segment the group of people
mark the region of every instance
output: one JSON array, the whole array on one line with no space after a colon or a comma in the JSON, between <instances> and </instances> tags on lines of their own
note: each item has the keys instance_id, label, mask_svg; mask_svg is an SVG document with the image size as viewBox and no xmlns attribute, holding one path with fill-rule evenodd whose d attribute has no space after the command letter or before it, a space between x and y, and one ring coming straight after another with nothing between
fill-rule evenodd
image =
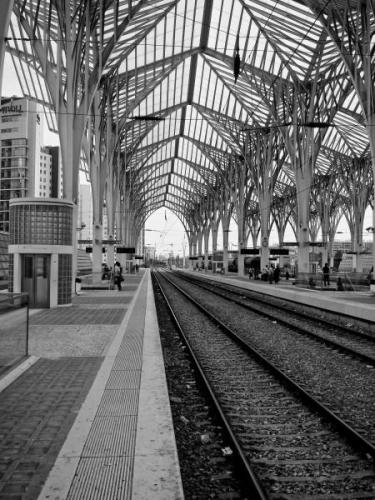
<instances>
[{"instance_id":1,"label":"group of people","mask_svg":"<svg viewBox=\"0 0 375 500\"><path fill-rule=\"evenodd\" d=\"M249 279L257 279L259 278L264 281L268 281L269 283L273 283L277 284L280 280L280 276L281 272L280 266L277 264L276 266L272 265L266 265L259 274L257 270L252 268L249 269ZM288 273L287 279L290 277Z\"/></svg>"},{"instance_id":2,"label":"group of people","mask_svg":"<svg viewBox=\"0 0 375 500\"><path fill-rule=\"evenodd\" d=\"M267 281L268 281L271 285L274 281L276 285L280 280L280 273L281 271L279 266L277 263L276 267L272 264L270 265L266 265L264 269L262 271L262 280Z\"/></svg>"},{"instance_id":3,"label":"group of people","mask_svg":"<svg viewBox=\"0 0 375 500\"><path fill-rule=\"evenodd\" d=\"M117 288L120 292L122 289L121 283L124 281L123 273L123 269L119 261L115 261L113 272L111 267L109 267L105 264L102 265L102 280L110 280ZM134 267L135 272L138 273L139 271L139 266L137 263Z\"/></svg>"},{"instance_id":4,"label":"group of people","mask_svg":"<svg viewBox=\"0 0 375 500\"><path fill-rule=\"evenodd\" d=\"M124 280L122 267L120 263L121 262L115 261L113 272L111 267L110 266L109 268L107 264L102 264L102 277L101 275L102 280L109 280L114 283L112 284L116 285L118 290L121 291L122 289L121 284Z\"/></svg>"}]
</instances>

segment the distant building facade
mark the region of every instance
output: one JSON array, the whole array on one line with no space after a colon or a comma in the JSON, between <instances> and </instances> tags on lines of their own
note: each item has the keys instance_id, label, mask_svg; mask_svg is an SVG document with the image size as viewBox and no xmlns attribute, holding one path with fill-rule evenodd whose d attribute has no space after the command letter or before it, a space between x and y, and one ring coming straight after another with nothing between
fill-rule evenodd
<instances>
[{"instance_id":1,"label":"distant building facade","mask_svg":"<svg viewBox=\"0 0 375 500\"><path fill-rule=\"evenodd\" d=\"M62 193L62 181L60 156L58 147L42 147L42 128L41 111L38 104L26 98L2 98L0 112L0 231L9 232L9 200L13 198L29 197L60 198Z\"/></svg>"}]
</instances>

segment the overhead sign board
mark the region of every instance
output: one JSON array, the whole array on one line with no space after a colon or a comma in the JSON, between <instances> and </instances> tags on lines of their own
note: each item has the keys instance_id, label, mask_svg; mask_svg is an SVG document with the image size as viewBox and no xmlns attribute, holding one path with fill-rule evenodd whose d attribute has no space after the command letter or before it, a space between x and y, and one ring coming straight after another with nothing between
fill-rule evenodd
<instances>
[{"instance_id":1,"label":"overhead sign board","mask_svg":"<svg viewBox=\"0 0 375 500\"><path fill-rule=\"evenodd\" d=\"M115 240L104 239L103 241L102 239L102 244L119 244L122 242ZM89 245L93 243L92 239L78 239L78 244L89 244Z\"/></svg>"},{"instance_id":2,"label":"overhead sign board","mask_svg":"<svg viewBox=\"0 0 375 500\"><path fill-rule=\"evenodd\" d=\"M93 248L91 247L86 247L86 253L93 253ZM106 248L104 246L102 249L102 253L105 253L106 252Z\"/></svg>"},{"instance_id":3,"label":"overhead sign board","mask_svg":"<svg viewBox=\"0 0 375 500\"><path fill-rule=\"evenodd\" d=\"M324 247L324 243L322 242L309 242L309 246L318 247Z\"/></svg>"},{"instance_id":4,"label":"overhead sign board","mask_svg":"<svg viewBox=\"0 0 375 500\"><path fill-rule=\"evenodd\" d=\"M255 248L243 248L240 250L240 254L245 255L259 255L259 249Z\"/></svg>"},{"instance_id":5,"label":"overhead sign board","mask_svg":"<svg viewBox=\"0 0 375 500\"><path fill-rule=\"evenodd\" d=\"M270 255L289 255L289 249L281 248L271 248L270 251Z\"/></svg>"},{"instance_id":6,"label":"overhead sign board","mask_svg":"<svg viewBox=\"0 0 375 500\"><path fill-rule=\"evenodd\" d=\"M119 253L134 254L135 252L135 247L117 247L116 252Z\"/></svg>"}]
</instances>

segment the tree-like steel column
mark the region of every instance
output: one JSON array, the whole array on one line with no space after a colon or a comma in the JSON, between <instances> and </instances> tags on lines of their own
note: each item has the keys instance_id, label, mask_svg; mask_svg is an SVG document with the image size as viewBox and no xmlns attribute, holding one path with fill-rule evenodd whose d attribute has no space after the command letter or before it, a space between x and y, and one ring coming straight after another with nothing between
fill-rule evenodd
<instances>
[{"instance_id":1,"label":"tree-like steel column","mask_svg":"<svg viewBox=\"0 0 375 500\"><path fill-rule=\"evenodd\" d=\"M322 126L320 121L316 117L324 116L329 124L330 117L334 110L320 110L321 96L325 88L319 84L318 74L315 81L303 88L295 88L287 90L287 86L283 87L284 95L284 113L290 119L289 123L285 123L280 129L282 133L295 175L297 206L296 234L298 243L298 274L301 281L306 282L310 270L309 261L309 235L310 201L311 190L316 159L319 151L326 128Z\"/></svg>"},{"instance_id":2,"label":"tree-like steel column","mask_svg":"<svg viewBox=\"0 0 375 500\"><path fill-rule=\"evenodd\" d=\"M373 0L364 0L356 2L346 0L339 10L334 2L327 2L323 11L316 3L311 0L309 5L333 40L341 55L358 98L364 118L370 146L373 176L375 180L375 92L374 83L375 61L373 54L373 34L375 15L375 5ZM373 264L375 268L375 230L373 236ZM375 229L375 209L373 209L373 226Z\"/></svg>"},{"instance_id":3,"label":"tree-like steel column","mask_svg":"<svg viewBox=\"0 0 375 500\"><path fill-rule=\"evenodd\" d=\"M203 233L203 240L204 260L203 264L206 271L208 268L209 258L209 247L210 225L210 206L212 203L212 199L207 197L203 200L202 211L203 225L202 229Z\"/></svg>"},{"instance_id":4,"label":"tree-like steel column","mask_svg":"<svg viewBox=\"0 0 375 500\"><path fill-rule=\"evenodd\" d=\"M358 272L362 272L361 254L363 250L363 227L365 212L370 200L370 189L373 187L370 181L371 171L371 165L369 159L363 158L345 158L340 163L340 172L342 181L342 185L345 189L350 209L346 212L350 214L348 219L348 223L351 228L354 255L353 270Z\"/></svg>"},{"instance_id":5,"label":"tree-like steel column","mask_svg":"<svg viewBox=\"0 0 375 500\"><path fill-rule=\"evenodd\" d=\"M284 238L287 225L290 219L290 215L293 209L293 200L295 200L295 188L288 188L290 189L285 191L283 196L274 196L272 203L271 209L271 213L277 230L278 235L279 245L282 246L284 242Z\"/></svg>"},{"instance_id":6,"label":"tree-like steel column","mask_svg":"<svg viewBox=\"0 0 375 500\"><path fill-rule=\"evenodd\" d=\"M269 237L271 229L271 209L273 192L277 176L278 169L274 172L274 166L277 160L279 144L276 139L277 133L274 127L269 129L259 129L252 132L253 137L250 146L252 150L250 157L253 164L253 173L255 188L258 198L259 203L260 225L261 235L260 233L261 247L261 269L268 265L270 253L269 248Z\"/></svg>"},{"instance_id":7,"label":"tree-like steel column","mask_svg":"<svg viewBox=\"0 0 375 500\"><path fill-rule=\"evenodd\" d=\"M333 241L337 228L341 214L339 207L339 185L341 188L341 185L337 183L338 172L334 170L331 174L315 176L315 180L312 192L312 197L316 207L320 221L323 247L322 248L322 266L327 262L330 264L332 263L332 251Z\"/></svg>"},{"instance_id":8,"label":"tree-like steel column","mask_svg":"<svg viewBox=\"0 0 375 500\"><path fill-rule=\"evenodd\" d=\"M213 211L210 218L210 224L212 240L212 253L213 253L217 252L218 238L218 229L220 222L220 214L218 209L216 205ZM215 206L216 204L218 202L215 202Z\"/></svg>"},{"instance_id":9,"label":"tree-like steel column","mask_svg":"<svg viewBox=\"0 0 375 500\"><path fill-rule=\"evenodd\" d=\"M97 93L93 100L90 119L87 126L88 136L88 154L90 159L89 164L90 177L91 181L93 220L92 228L93 240L93 250L92 254L93 262L93 282L101 281L103 252L102 251L103 245L103 214L104 192L106 173L104 158L106 150L105 132L101 118L99 93Z\"/></svg>"},{"instance_id":10,"label":"tree-like steel column","mask_svg":"<svg viewBox=\"0 0 375 500\"><path fill-rule=\"evenodd\" d=\"M260 220L259 205L253 202L247 207L246 216L246 223L249 230L249 234L252 240L252 247L255 248L257 247L258 238L260 233Z\"/></svg>"},{"instance_id":11,"label":"tree-like steel column","mask_svg":"<svg viewBox=\"0 0 375 500\"><path fill-rule=\"evenodd\" d=\"M242 251L245 246L247 241L246 228L246 219L245 215L253 190L253 183L250 179L250 173L251 171L249 157L248 159L249 148L248 133L246 132L243 146L240 144L241 140L239 136L239 146L241 150L241 155L233 155L234 169L234 173L232 183L232 194L236 221L238 230L237 247L238 252L237 257L237 272L239 276L244 276L244 263L245 257Z\"/></svg>"},{"instance_id":12,"label":"tree-like steel column","mask_svg":"<svg viewBox=\"0 0 375 500\"><path fill-rule=\"evenodd\" d=\"M218 208L218 201L213 194L212 207L210 214L210 227L212 243L212 271L215 272L216 270L216 264L214 264L214 257L217 252L218 238L218 229L220 221L220 216Z\"/></svg>"},{"instance_id":13,"label":"tree-like steel column","mask_svg":"<svg viewBox=\"0 0 375 500\"><path fill-rule=\"evenodd\" d=\"M223 238L223 264L224 272L228 272L228 260L229 238L230 224L233 211L233 200L232 202L229 186L223 184L222 189L222 199L220 209L219 207L221 217Z\"/></svg>"}]
</instances>

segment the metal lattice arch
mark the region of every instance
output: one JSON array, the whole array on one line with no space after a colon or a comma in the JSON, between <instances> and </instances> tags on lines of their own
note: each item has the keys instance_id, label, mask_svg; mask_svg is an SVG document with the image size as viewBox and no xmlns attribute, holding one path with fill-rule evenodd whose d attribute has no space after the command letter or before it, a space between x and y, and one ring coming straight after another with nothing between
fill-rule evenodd
<instances>
[{"instance_id":1,"label":"metal lattice arch","mask_svg":"<svg viewBox=\"0 0 375 500\"><path fill-rule=\"evenodd\" d=\"M374 29L374 3L370 0L294 1L248 0L14 0L6 49L12 58L24 95L38 101L44 108L50 129L58 131L63 155L64 197L77 202L78 170L84 170L92 185L94 213L94 240L101 241L104 200L108 211L110 232L115 232L124 244L135 244L148 216L160 207L169 207L181 219L188 233L191 252L202 253L202 241L217 233L218 223L222 224L224 237L224 261L230 220L234 218L238 224L239 248L246 247L251 239L262 246L262 262L269 260L268 241L272 225L276 224L281 244L286 223L292 226L299 244L299 272L308 272L309 243L316 238L319 227L327 256L340 219L346 216L352 232L354 250L361 251L363 212L373 201L373 169L375 164ZM102 260L99 244L94 257L94 265Z\"/></svg>"}]
</instances>

